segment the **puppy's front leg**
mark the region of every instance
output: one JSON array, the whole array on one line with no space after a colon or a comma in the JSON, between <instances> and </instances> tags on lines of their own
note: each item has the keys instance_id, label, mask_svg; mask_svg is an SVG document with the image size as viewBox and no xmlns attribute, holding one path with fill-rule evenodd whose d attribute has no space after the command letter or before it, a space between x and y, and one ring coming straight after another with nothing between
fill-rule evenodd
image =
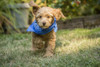
<instances>
[{"instance_id":1,"label":"puppy's front leg","mask_svg":"<svg viewBox=\"0 0 100 67\"><path fill-rule=\"evenodd\" d=\"M44 47L42 39L37 35L33 33L32 34L32 49L35 53L35 51L43 49Z\"/></svg>"},{"instance_id":2,"label":"puppy's front leg","mask_svg":"<svg viewBox=\"0 0 100 67\"><path fill-rule=\"evenodd\" d=\"M34 51L34 52L38 50L39 50L37 46L38 46L40 41L39 38L34 38L36 37L33 38L32 36L32 51Z\"/></svg>"},{"instance_id":3,"label":"puppy's front leg","mask_svg":"<svg viewBox=\"0 0 100 67\"><path fill-rule=\"evenodd\" d=\"M46 41L46 46L47 46L45 55L44 56L44 57L48 57L49 55L49 57L52 56L53 56L55 45L55 43L56 39L48 39L50 40Z\"/></svg>"}]
</instances>

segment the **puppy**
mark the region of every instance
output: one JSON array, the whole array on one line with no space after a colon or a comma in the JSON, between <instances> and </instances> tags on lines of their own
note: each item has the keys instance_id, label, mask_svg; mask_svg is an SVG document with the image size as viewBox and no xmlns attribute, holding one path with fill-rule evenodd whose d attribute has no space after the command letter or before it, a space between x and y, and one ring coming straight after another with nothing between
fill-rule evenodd
<instances>
[{"instance_id":1,"label":"puppy","mask_svg":"<svg viewBox=\"0 0 100 67\"><path fill-rule=\"evenodd\" d=\"M32 1L29 3L30 7L31 5L33 9L33 13L35 16L35 20L30 26L27 30L27 31L31 31L32 33L32 50L35 51L43 49L45 49L46 53L45 51L44 57L53 56L54 52L56 38L56 34L57 28L56 20L59 20L60 18L64 18L64 16L60 9L56 9L48 7L43 7L41 8L36 4Z\"/></svg>"}]
</instances>

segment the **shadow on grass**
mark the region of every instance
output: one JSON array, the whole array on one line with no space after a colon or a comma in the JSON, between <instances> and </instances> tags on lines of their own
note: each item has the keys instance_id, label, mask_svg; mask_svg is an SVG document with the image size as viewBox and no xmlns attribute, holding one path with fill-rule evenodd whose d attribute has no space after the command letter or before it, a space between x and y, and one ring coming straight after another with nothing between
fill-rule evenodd
<instances>
[{"instance_id":1,"label":"shadow on grass","mask_svg":"<svg viewBox=\"0 0 100 67\"><path fill-rule=\"evenodd\" d=\"M96 28L92 29L88 29L91 31L88 32L88 36L87 37L91 39L92 38L100 38L100 28Z\"/></svg>"},{"instance_id":2,"label":"shadow on grass","mask_svg":"<svg viewBox=\"0 0 100 67\"><path fill-rule=\"evenodd\" d=\"M32 62L32 60L34 60L35 59L37 62L38 60L36 60L37 58L42 58L43 55L43 52L41 51L34 52L30 50L24 50L24 51L21 51L22 52L18 51L17 53L16 51L12 51L8 53L0 53L0 67L6 67L7 66L7 67L10 67L11 64L13 63L14 65L16 65L16 66L13 67L18 67L18 66L24 67L24 66L20 66L23 65L23 62L28 62L29 61L29 62ZM21 65L17 65L17 62L19 63L20 62ZM26 65L25 63L24 65ZM36 58L36 59L35 59ZM32 64L33 64L33 63Z\"/></svg>"},{"instance_id":3,"label":"shadow on grass","mask_svg":"<svg viewBox=\"0 0 100 67\"><path fill-rule=\"evenodd\" d=\"M100 67L100 48L94 47L90 49L79 50L78 52L72 52L68 54L66 54L66 53L59 56L59 58L57 59L60 59L60 61L58 60L58 62L56 62L61 64L58 64L58 67Z\"/></svg>"},{"instance_id":4,"label":"shadow on grass","mask_svg":"<svg viewBox=\"0 0 100 67\"><path fill-rule=\"evenodd\" d=\"M88 38L92 39L99 38L100 38L100 32L96 33L94 33L90 35L88 35Z\"/></svg>"}]
</instances>

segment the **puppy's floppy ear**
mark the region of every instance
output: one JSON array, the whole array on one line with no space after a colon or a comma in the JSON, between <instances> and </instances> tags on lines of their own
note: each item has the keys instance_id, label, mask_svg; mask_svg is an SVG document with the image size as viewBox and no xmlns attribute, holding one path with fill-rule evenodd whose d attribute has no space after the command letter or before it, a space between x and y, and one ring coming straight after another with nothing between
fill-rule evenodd
<instances>
[{"instance_id":1,"label":"puppy's floppy ear","mask_svg":"<svg viewBox=\"0 0 100 67\"><path fill-rule=\"evenodd\" d=\"M53 9L53 15L55 16L56 20L59 20L61 18L65 18L65 17L61 11L60 9Z\"/></svg>"},{"instance_id":2,"label":"puppy's floppy ear","mask_svg":"<svg viewBox=\"0 0 100 67\"><path fill-rule=\"evenodd\" d=\"M33 13L36 14L36 13L40 7L36 4L33 2L33 0L29 2L29 4L32 8Z\"/></svg>"}]
</instances>

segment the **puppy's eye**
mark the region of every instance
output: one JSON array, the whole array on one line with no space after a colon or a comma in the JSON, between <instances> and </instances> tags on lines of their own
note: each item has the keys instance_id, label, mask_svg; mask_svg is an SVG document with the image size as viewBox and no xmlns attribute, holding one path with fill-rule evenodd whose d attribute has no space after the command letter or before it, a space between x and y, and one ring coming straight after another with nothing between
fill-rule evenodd
<instances>
[{"instance_id":1,"label":"puppy's eye","mask_svg":"<svg viewBox=\"0 0 100 67\"><path fill-rule=\"evenodd\" d=\"M50 16L47 16L47 18L50 18Z\"/></svg>"},{"instance_id":2,"label":"puppy's eye","mask_svg":"<svg viewBox=\"0 0 100 67\"><path fill-rule=\"evenodd\" d=\"M39 18L42 18L42 16L39 16Z\"/></svg>"}]
</instances>

